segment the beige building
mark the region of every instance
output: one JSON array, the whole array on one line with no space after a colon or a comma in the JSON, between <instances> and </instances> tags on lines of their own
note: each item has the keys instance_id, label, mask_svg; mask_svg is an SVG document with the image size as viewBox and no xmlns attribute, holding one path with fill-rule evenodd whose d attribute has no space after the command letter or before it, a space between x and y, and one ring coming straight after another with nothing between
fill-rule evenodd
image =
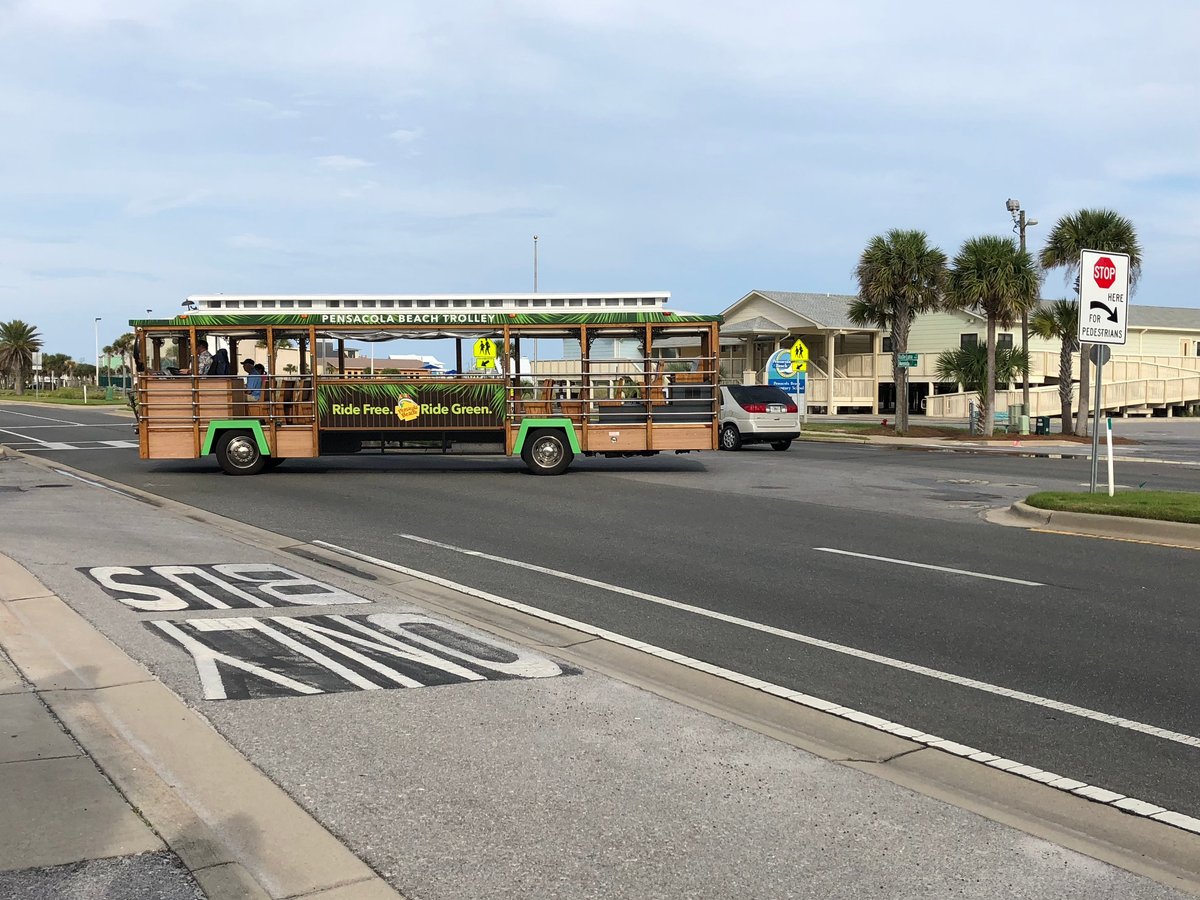
<instances>
[{"instance_id":1,"label":"beige building","mask_svg":"<svg viewBox=\"0 0 1200 900\"><path fill-rule=\"evenodd\" d=\"M889 337L879 329L853 324L846 313L854 296L753 290L725 309L721 337L721 369L724 378L744 383L765 383L767 361L772 353L801 338L809 348L808 403L811 412L894 414L896 402ZM1135 302L1130 307L1127 345L1112 348L1114 358L1104 371L1102 406L1107 412L1126 415L1171 415L1200 410L1200 309L1144 306ZM916 317L911 331L907 350L918 355L917 365L910 369L908 405L911 412L937 418L963 418L971 398L958 384L941 382L935 374L937 356L945 350L986 341L986 320L970 312L939 312ZM1059 343L1030 336L1031 416L1059 416ZM997 395L997 410L1022 400L1018 384ZM997 346L1020 346L1020 327L999 331Z\"/></svg>"}]
</instances>

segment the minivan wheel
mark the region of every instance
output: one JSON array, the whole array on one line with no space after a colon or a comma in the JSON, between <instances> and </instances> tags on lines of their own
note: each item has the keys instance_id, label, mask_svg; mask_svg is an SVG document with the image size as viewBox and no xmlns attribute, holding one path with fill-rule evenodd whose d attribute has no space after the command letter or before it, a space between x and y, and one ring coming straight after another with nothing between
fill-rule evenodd
<instances>
[{"instance_id":1,"label":"minivan wheel","mask_svg":"<svg viewBox=\"0 0 1200 900\"><path fill-rule=\"evenodd\" d=\"M784 451L788 450L792 442L789 438L785 440L783 440L772 442L771 445L772 449L778 451Z\"/></svg>"},{"instance_id":2,"label":"minivan wheel","mask_svg":"<svg viewBox=\"0 0 1200 900\"><path fill-rule=\"evenodd\" d=\"M741 449L743 443L739 431L735 425L731 423L727 423L721 428L720 439L720 445L722 450L735 451Z\"/></svg>"}]
</instances>

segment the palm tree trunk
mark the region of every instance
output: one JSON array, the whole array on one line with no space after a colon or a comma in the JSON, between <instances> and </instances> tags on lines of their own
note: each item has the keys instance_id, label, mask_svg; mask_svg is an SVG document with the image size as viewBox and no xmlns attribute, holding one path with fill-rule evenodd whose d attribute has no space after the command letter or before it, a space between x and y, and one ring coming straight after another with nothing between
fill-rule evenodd
<instances>
[{"instance_id":1,"label":"palm tree trunk","mask_svg":"<svg viewBox=\"0 0 1200 900\"><path fill-rule=\"evenodd\" d=\"M909 428L908 391L908 370L899 366L899 355L907 351L907 341L908 335L907 316L901 316L893 326L892 337L893 348L892 359L894 382L896 389L896 434L901 435L906 434Z\"/></svg>"},{"instance_id":2,"label":"palm tree trunk","mask_svg":"<svg viewBox=\"0 0 1200 900\"><path fill-rule=\"evenodd\" d=\"M987 408L983 434L988 437L994 434L995 406L996 328L996 318L989 314L987 325L987 352L985 395L985 404Z\"/></svg>"},{"instance_id":3,"label":"palm tree trunk","mask_svg":"<svg viewBox=\"0 0 1200 900\"><path fill-rule=\"evenodd\" d=\"M1072 401L1073 389L1072 374L1073 350L1074 338L1065 336L1061 340L1060 355L1059 390L1061 409L1061 434L1073 434L1074 426L1072 418Z\"/></svg>"},{"instance_id":4,"label":"palm tree trunk","mask_svg":"<svg viewBox=\"0 0 1200 900\"><path fill-rule=\"evenodd\" d=\"M1088 433L1088 423L1090 408L1090 361L1087 353L1090 345L1080 344L1080 371L1078 412L1075 423L1075 435L1085 437Z\"/></svg>"}]
</instances>

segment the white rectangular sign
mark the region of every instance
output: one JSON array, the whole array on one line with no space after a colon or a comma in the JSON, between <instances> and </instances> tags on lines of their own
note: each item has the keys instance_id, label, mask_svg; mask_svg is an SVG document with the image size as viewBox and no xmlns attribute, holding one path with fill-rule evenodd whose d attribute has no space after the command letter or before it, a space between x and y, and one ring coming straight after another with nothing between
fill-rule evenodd
<instances>
[{"instance_id":1,"label":"white rectangular sign","mask_svg":"<svg viewBox=\"0 0 1200 900\"><path fill-rule=\"evenodd\" d=\"M1080 300L1078 338L1081 343L1121 345L1126 344L1129 274L1129 257L1125 254L1088 250L1082 250L1080 264Z\"/></svg>"}]
</instances>

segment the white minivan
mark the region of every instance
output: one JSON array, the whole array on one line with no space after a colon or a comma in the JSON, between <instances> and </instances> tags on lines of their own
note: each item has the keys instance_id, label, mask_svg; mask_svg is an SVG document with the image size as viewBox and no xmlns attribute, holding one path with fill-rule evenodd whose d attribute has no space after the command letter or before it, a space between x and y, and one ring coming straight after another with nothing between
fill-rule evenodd
<instances>
[{"instance_id":1,"label":"white minivan","mask_svg":"<svg viewBox=\"0 0 1200 900\"><path fill-rule=\"evenodd\" d=\"M787 450L793 440L800 436L800 427L797 405L791 397L778 387L762 385L721 385L721 401L719 419L720 447L724 450L737 450L749 443L768 443L777 451Z\"/></svg>"}]
</instances>

